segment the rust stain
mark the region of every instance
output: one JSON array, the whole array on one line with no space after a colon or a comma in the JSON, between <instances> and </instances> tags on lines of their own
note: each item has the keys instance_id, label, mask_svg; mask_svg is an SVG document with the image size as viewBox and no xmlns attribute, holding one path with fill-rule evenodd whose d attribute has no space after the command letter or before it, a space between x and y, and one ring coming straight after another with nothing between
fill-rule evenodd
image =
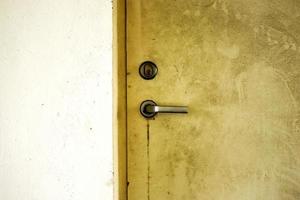
<instances>
[{"instance_id":1,"label":"rust stain","mask_svg":"<svg viewBox=\"0 0 300 200\"><path fill-rule=\"evenodd\" d=\"M150 127L149 120L147 120L147 167L148 165L147 170L147 199L150 200L150 168L151 170L150 166L151 162L150 164Z\"/></svg>"}]
</instances>

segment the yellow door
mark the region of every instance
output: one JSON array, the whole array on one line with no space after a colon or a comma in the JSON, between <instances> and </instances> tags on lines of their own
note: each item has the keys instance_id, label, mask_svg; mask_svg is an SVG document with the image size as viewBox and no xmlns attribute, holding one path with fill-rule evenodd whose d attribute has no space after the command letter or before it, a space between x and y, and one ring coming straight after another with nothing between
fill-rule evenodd
<instances>
[{"instance_id":1,"label":"yellow door","mask_svg":"<svg viewBox=\"0 0 300 200\"><path fill-rule=\"evenodd\" d=\"M300 194L300 54L300 1L296 0L127 0L127 102L128 112L127 123L128 145L128 200L300 200ZM155 101L157 105L188 106L188 114L158 113L154 118L146 119L140 113L140 104L147 99ZM145 61L151 61L157 65L158 73L153 80L144 80L139 73L139 66Z\"/></svg>"}]
</instances>

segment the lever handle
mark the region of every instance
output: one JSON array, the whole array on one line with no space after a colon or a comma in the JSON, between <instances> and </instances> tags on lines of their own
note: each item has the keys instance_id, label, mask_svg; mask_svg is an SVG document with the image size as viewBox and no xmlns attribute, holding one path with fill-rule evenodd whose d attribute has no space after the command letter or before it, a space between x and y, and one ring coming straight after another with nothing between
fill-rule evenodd
<instances>
[{"instance_id":1,"label":"lever handle","mask_svg":"<svg viewBox=\"0 0 300 200\"><path fill-rule=\"evenodd\" d=\"M141 103L140 110L141 114L146 118L150 118L154 117L157 113L175 113L184 114L188 113L188 107L184 106L159 106L153 101L151 100L147 100Z\"/></svg>"}]
</instances>

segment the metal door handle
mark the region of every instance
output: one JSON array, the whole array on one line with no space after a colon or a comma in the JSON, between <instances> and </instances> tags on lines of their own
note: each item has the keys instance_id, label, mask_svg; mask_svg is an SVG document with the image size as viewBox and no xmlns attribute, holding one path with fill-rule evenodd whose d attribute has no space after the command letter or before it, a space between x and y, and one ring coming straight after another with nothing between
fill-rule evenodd
<instances>
[{"instance_id":1,"label":"metal door handle","mask_svg":"<svg viewBox=\"0 0 300 200\"><path fill-rule=\"evenodd\" d=\"M145 100L147 101L143 101L140 107L140 111L142 115L146 118L150 118L154 117L157 113L175 113L184 114L188 113L188 107L184 106L158 106L154 101L150 100Z\"/></svg>"}]
</instances>

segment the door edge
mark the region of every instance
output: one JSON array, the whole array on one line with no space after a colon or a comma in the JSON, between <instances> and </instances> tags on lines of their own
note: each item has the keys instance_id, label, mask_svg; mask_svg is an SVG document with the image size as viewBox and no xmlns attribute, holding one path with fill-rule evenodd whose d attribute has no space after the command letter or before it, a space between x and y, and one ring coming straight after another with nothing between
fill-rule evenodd
<instances>
[{"instance_id":1,"label":"door edge","mask_svg":"<svg viewBox=\"0 0 300 200\"><path fill-rule=\"evenodd\" d=\"M126 0L114 0L113 3L113 134L114 142L113 146L114 152L114 162L113 166L114 170L114 200L127 200L127 89L126 66Z\"/></svg>"}]
</instances>

